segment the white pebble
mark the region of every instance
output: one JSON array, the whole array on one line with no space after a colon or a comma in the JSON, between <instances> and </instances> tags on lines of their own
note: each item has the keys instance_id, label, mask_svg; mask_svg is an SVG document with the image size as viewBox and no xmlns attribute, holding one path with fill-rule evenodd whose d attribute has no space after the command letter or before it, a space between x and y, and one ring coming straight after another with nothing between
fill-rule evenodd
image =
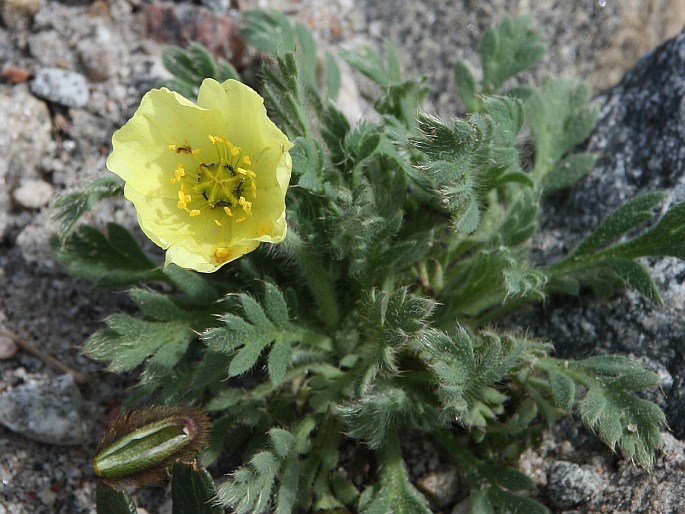
<instances>
[{"instance_id":1,"label":"white pebble","mask_svg":"<svg viewBox=\"0 0 685 514\"><path fill-rule=\"evenodd\" d=\"M13 194L15 201L25 208L32 209L38 209L50 203L54 195L53 188L49 183L41 180L28 180L21 183L21 185L15 190Z\"/></svg>"}]
</instances>

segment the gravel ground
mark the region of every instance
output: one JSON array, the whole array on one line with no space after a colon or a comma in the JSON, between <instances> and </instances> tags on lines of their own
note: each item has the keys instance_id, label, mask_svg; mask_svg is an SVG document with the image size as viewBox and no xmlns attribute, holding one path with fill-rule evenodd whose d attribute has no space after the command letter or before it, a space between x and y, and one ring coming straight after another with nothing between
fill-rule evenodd
<instances>
[{"instance_id":1,"label":"gravel ground","mask_svg":"<svg viewBox=\"0 0 685 514\"><path fill-rule=\"evenodd\" d=\"M144 93L166 76L160 61L161 42L177 42L186 34L197 34L207 46L241 66L251 60L236 32L240 8L277 8L311 28L323 49L355 48L368 43L380 46L386 38L394 44L407 71L427 74L434 91L429 108L449 117L459 111L450 82L452 64L460 57L476 64L477 42L485 28L508 12L515 14L534 9L533 16L544 29L553 51L528 79L562 71L588 79L596 92L616 82L640 55L679 30L685 20L685 5L679 0L613 2L609 1L440 1L308 0L204 1L205 6L194 3L153 4L145 0L0 0L0 218L0 326L58 362L51 363L14 344L11 337L0 335L0 514L94 513L94 483L90 460L99 432L128 395L135 378L100 373L98 366L79 353L81 344L110 312L130 307L124 294L99 291L90 284L71 278L52 260L49 240L55 229L51 204L57 194L106 173L104 163L110 148L111 133L129 118ZM446 513L462 498L444 492L458 489L456 472L437 458L435 449L418 443L406 449L420 485ZM368 84L360 80L358 88L347 75L341 103L352 119L367 111ZM120 200L104 204L86 220L99 225L110 219L132 227L135 223L130 207ZM139 505L151 513L171 512L158 488L139 494ZM551 475L572 472L584 477L593 470L557 466ZM75 381L64 375L65 367L77 371ZM562 510L568 499L558 498L557 507Z\"/></svg>"}]
</instances>

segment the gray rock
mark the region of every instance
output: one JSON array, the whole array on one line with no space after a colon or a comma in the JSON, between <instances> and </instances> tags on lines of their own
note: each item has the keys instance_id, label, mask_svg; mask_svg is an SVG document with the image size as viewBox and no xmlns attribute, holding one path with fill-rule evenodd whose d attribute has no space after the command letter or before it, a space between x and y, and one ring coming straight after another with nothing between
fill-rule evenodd
<instances>
[{"instance_id":1,"label":"gray rock","mask_svg":"<svg viewBox=\"0 0 685 514\"><path fill-rule=\"evenodd\" d=\"M44 30L29 35L28 40L29 50L31 54L40 65L47 67L56 67L68 69L73 69L76 63L76 59L68 41L64 40L58 31L54 30Z\"/></svg>"},{"instance_id":2,"label":"gray rock","mask_svg":"<svg viewBox=\"0 0 685 514\"><path fill-rule=\"evenodd\" d=\"M48 204L53 199L54 195L53 187L47 182L40 180L27 180L22 182L20 186L14 190L13 194L14 200L23 207L30 209L38 209Z\"/></svg>"},{"instance_id":3,"label":"gray rock","mask_svg":"<svg viewBox=\"0 0 685 514\"><path fill-rule=\"evenodd\" d=\"M86 439L87 431L81 414L84 410L83 399L71 375L63 375L56 378L42 381L31 381L4 392L0 397L0 423L15 432L35 441L57 445L82 445Z\"/></svg>"},{"instance_id":4,"label":"gray rock","mask_svg":"<svg viewBox=\"0 0 685 514\"><path fill-rule=\"evenodd\" d=\"M548 494L553 503L560 508L568 508L575 507L587 501L599 491L601 486L601 482L600 478L593 470L586 467L582 467L577 464L565 461L558 461L547 469L547 484Z\"/></svg>"},{"instance_id":5,"label":"gray rock","mask_svg":"<svg viewBox=\"0 0 685 514\"><path fill-rule=\"evenodd\" d=\"M41 98L70 107L82 107L87 104L89 97L89 91L88 84L84 76L75 72L58 68L44 68L38 71L34 80L31 85L31 90L33 94Z\"/></svg>"}]
</instances>

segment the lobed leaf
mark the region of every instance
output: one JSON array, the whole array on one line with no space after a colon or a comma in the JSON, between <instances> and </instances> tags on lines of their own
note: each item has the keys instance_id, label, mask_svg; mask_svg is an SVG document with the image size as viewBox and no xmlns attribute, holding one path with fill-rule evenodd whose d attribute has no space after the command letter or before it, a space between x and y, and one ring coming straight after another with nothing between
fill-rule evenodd
<instances>
[{"instance_id":1,"label":"lobed leaf","mask_svg":"<svg viewBox=\"0 0 685 514\"><path fill-rule=\"evenodd\" d=\"M482 87L484 95L497 93L505 82L522 71L529 68L545 54L545 48L541 41L541 32L531 29L531 19L527 17L512 19L506 16L497 28L489 28L485 33L481 42L480 55L483 72L483 80Z\"/></svg>"},{"instance_id":2,"label":"lobed leaf","mask_svg":"<svg viewBox=\"0 0 685 514\"><path fill-rule=\"evenodd\" d=\"M66 240L61 245L57 240L53 240L53 248L55 259L66 267L70 274L95 281L99 287L108 288L119 287L146 281L165 280L164 273L143 252L137 243L125 228L114 223L109 223L104 233L93 227L87 226L80 227Z\"/></svg>"}]
</instances>

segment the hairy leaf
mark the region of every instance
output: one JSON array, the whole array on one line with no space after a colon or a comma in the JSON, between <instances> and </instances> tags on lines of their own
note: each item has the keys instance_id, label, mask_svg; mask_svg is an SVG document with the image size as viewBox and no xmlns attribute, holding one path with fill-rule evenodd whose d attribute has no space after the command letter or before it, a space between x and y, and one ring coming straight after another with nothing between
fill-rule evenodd
<instances>
[{"instance_id":1,"label":"hairy leaf","mask_svg":"<svg viewBox=\"0 0 685 514\"><path fill-rule=\"evenodd\" d=\"M73 192L60 195L55 202L53 218L60 222L59 231L59 236L62 243L72 234L77 222L82 216L93 208L100 201L107 198L122 195L124 182L118 177L113 176L97 179L88 184L81 189Z\"/></svg>"},{"instance_id":2,"label":"hairy leaf","mask_svg":"<svg viewBox=\"0 0 685 514\"><path fill-rule=\"evenodd\" d=\"M480 53L483 75L482 89L484 94L496 94L506 81L520 72L530 67L544 55L545 48L541 41L541 32L531 29L531 18L521 17L513 19L506 17L497 28L491 28L486 31L481 42Z\"/></svg>"},{"instance_id":3,"label":"hairy leaf","mask_svg":"<svg viewBox=\"0 0 685 514\"><path fill-rule=\"evenodd\" d=\"M172 499L173 503L172 514L223 514L224 510L215 504L216 491L213 479L206 470L195 461L189 464L178 461L174 464L172 478Z\"/></svg>"},{"instance_id":4,"label":"hairy leaf","mask_svg":"<svg viewBox=\"0 0 685 514\"><path fill-rule=\"evenodd\" d=\"M165 280L165 274L144 253L128 231L123 227L114 223L109 223L104 233L91 226L82 226L61 244L57 240L53 240L53 249L56 260L66 266L71 275L96 281L99 287L110 288L139 283L143 281Z\"/></svg>"},{"instance_id":5,"label":"hairy leaf","mask_svg":"<svg viewBox=\"0 0 685 514\"><path fill-rule=\"evenodd\" d=\"M543 184L548 174L553 170L564 155L587 138L595 124L596 118L596 111L588 106L589 91L587 86L581 82L565 79L547 80L540 89L527 102L527 117L534 137L535 149L535 161L533 173L538 183Z\"/></svg>"}]
</instances>

